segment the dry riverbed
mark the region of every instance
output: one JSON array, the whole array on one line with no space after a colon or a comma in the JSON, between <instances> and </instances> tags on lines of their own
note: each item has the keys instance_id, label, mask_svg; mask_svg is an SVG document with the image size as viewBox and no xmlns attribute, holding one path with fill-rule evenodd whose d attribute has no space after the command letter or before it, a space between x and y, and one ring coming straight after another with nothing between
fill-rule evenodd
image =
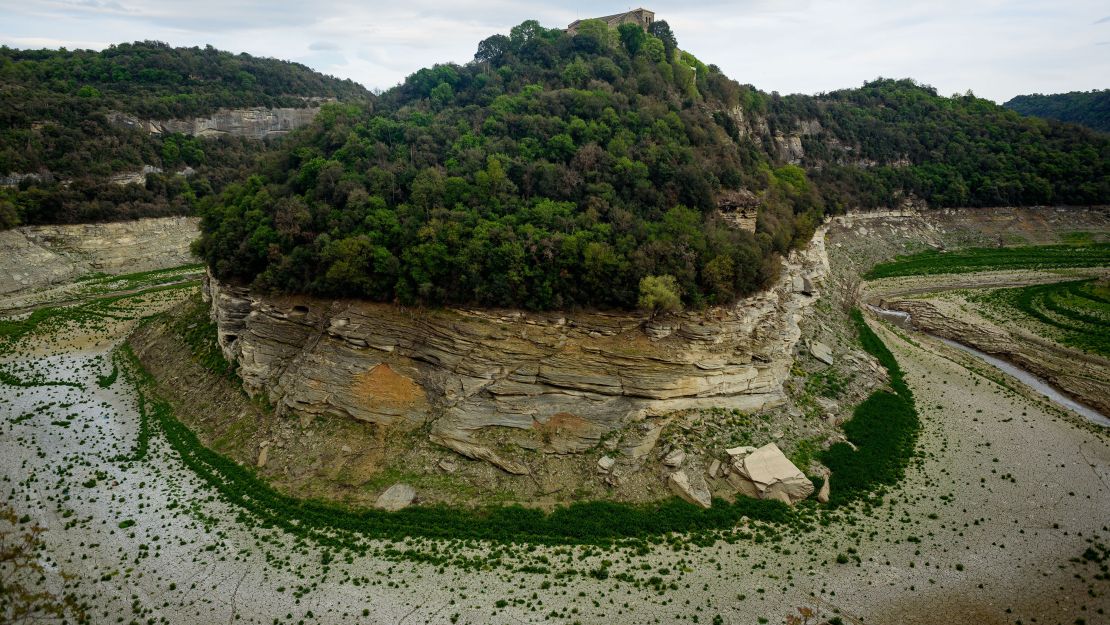
<instances>
[{"instance_id":1,"label":"dry riverbed","mask_svg":"<svg viewBox=\"0 0 1110 625\"><path fill-rule=\"evenodd\" d=\"M920 335L904 338L872 321L906 373L923 423L918 455L901 483L874 509L841 510L811 532L749 523L746 538L698 545L677 536L635 547L497 545L477 542L413 540L395 544L368 537L360 551L334 550L261 525L219 497L187 468L158 432L152 433L144 460L128 460L139 437L138 393L123 374L103 389L100 383L112 369L111 351L138 321L121 318L91 327L69 322L23 338L2 360L3 367L22 376L83 386L0 386L0 492L19 517L45 528L40 554L48 590L77 594L92 622L235 623L674 623L781 623L801 606L846 623L913 623L1062 624L1108 622L1110 580L1095 578L1110 537L1110 448L1104 431L1078 426L1051 405L1009 389L999 375ZM142 302L152 313L190 294L182 290Z\"/></svg>"}]
</instances>

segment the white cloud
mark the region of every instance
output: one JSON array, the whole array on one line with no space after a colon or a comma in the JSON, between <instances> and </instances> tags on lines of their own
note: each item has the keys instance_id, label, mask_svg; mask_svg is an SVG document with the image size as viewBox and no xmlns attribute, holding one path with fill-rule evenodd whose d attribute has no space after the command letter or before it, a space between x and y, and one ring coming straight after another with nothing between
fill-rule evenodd
<instances>
[{"instance_id":1,"label":"white cloud","mask_svg":"<svg viewBox=\"0 0 1110 625\"><path fill-rule=\"evenodd\" d=\"M1020 93L1106 88L1110 62L1104 51L1106 16L1103 0L1072 0L1064 4L1029 0L948 0L892 2L885 0L798 1L756 0L663 1L648 6L672 25L682 47L741 81L769 91L812 93L854 86L878 76L913 77L946 93L969 90L1001 101ZM462 0L448 4L429 0L394 2L252 0L230 3L223 0L46 0L35 2L0 0L0 43L20 47L100 47L118 42L155 38L176 45L211 45L224 49L303 62L325 73L351 78L371 87L388 88L418 69L441 61L467 62L482 39L531 17L552 28L583 17L627 10L627 3L546 3Z\"/></svg>"}]
</instances>

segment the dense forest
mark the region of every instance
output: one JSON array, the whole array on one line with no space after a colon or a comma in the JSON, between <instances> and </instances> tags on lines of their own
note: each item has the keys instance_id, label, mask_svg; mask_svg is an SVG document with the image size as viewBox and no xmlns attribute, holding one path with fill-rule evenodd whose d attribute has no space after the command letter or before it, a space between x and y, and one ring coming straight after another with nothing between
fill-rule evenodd
<instances>
[{"instance_id":1,"label":"dense forest","mask_svg":"<svg viewBox=\"0 0 1110 625\"><path fill-rule=\"evenodd\" d=\"M730 301L761 286L775 271L774 257L809 236L822 214L821 199L800 168L773 165L757 142L735 133L716 114L761 96L679 50L665 22L656 24L651 35L630 24L614 30L595 20L584 23L575 36L530 21L481 42L473 62L465 66L441 65L419 71L377 101L373 111L355 106L326 107L312 127L287 141L256 175L202 210L204 235L198 249L220 278L253 281L258 287L424 304L469 303L537 309L574 306L672 308L681 298L688 306ZM757 234L735 228L717 213L717 199L722 189L756 188L764 193Z\"/></svg>"},{"instance_id":2,"label":"dense forest","mask_svg":"<svg viewBox=\"0 0 1110 625\"><path fill-rule=\"evenodd\" d=\"M197 199L221 190L231 180L244 178L259 152L267 148L262 142L230 138L205 140L179 135L159 137L109 121L109 114L116 110L144 119L186 118L210 114L223 107L267 106L302 107L309 104L308 98L336 98L346 101L365 100L369 94L358 84L324 76L300 64L219 51L213 48L175 48L154 41L114 46L102 51L22 50L0 47L0 178L18 174L35 175L0 190L0 229L23 223L83 222L191 212ZM164 169L164 175L150 175L146 185L115 185L107 179L113 174L138 170L147 165ZM187 178L173 173L187 167L196 172Z\"/></svg>"},{"instance_id":3,"label":"dense forest","mask_svg":"<svg viewBox=\"0 0 1110 625\"><path fill-rule=\"evenodd\" d=\"M1110 203L1110 137L1079 126L1028 118L970 94L940 97L933 88L907 80L876 80L858 88L816 96L792 96L772 99L769 108L772 127L790 129L803 120L819 122L821 131L802 138L807 158L803 160L831 208L891 206L903 195L913 195L936 207L1022 205L1082 205Z\"/></svg>"},{"instance_id":4,"label":"dense forest","mask_svg":"<svg viewBox=\"0 0 1110 625\"><path fill-rule=\"evenodd\" d=\"M776 257L809 236L824 214L858 206L895 205L913 196L937 206L1101 202L1110 201L1110 141L1076 126L1027 119L969 94L947 98L911 81L878 80L862 87L813 97L768 95L736 82L681 49L665 21L645 31L629 24L612 31L599 21L585 21L574 35L530 21L481 42L471 63L422 69L367 107L334 105L267 159L256 175L202 206L203 236L196 248L219 276L268 289L421 304L470 304L540 309L571 306L664 309L728 302L765 284L777 267ZM759 210L754 233L737 228L726 219L736 197L751 197ZM800 135L805 155L784 155L783 139Z\"/></svg>"},{"instance_id":5,"label":"dense forest","mask_svg":"<svg viewBox=\"0 0 1110 625\"><path fill-rule=\"evenodd\" d=\"M1060 94L1045 95L1039 94L1016 96L1002 105L1023 115L1080 124L1105 133L1110 133L1110 89L1085 92L1078 91Z\"/></svg>"}]
</instances>

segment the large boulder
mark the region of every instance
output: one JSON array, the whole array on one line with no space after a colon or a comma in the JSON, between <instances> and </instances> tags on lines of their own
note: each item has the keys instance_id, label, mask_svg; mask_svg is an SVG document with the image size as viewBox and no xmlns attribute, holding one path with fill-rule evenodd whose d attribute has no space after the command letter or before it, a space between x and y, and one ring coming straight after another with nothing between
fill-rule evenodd
<instances>
[{"instance_id":1,"label":"large boulder","mask_svg":"<svg viewBox=\"0 0 1110 625\"><path fill-rule=\"evenodd\" d=\"M814 485L783 453L774 443L770 443L734 461L728 479L731 485L740 493L747 496L763 499L778 499L791 504L808 497L814 492Z\"/></svg>"},{"instance_id":2,"label":"large boulder","mask_svg":"<svg viewBox=\"0 0 1110 625\"><path fill-rule=\"evenodd\" d=\"M695 473L692 477L682 470L670 474L667 482L674 493L686 501L706 509L711 508L711 495L707 486L699 473Z\"/></svg>"},{"instance_id":3,"label":"large boulder","mask_svg":"<svg viewBox=\"0 0 1110 625\"><path fill-rule=\"evenodd\" d=\"M415 498L416 492L414 488L407 484L399 483L391 486L382 493L376 501L375 506L380 509L388 511L398 511L411 505Z\"/></svg>"}]
</instances>

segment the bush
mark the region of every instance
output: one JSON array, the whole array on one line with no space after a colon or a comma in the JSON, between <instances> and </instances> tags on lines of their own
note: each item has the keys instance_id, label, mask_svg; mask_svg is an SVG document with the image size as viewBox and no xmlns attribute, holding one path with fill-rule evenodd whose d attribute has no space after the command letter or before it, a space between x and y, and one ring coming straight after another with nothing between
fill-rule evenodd
<instances>
[{"instance_id":1,"label":"bush","mask_svg":"<svg viewBox=\"0 0 1110 625\"><path fill-rule=\"evenodd\" d=\"M640 280L639 287L638 305L643 310L649 311L653 317L659 313L665 313L676 312L682 309L680 293L676 279L668 274L663 276L646 276Z\"/></svg>"}]
</instances>

